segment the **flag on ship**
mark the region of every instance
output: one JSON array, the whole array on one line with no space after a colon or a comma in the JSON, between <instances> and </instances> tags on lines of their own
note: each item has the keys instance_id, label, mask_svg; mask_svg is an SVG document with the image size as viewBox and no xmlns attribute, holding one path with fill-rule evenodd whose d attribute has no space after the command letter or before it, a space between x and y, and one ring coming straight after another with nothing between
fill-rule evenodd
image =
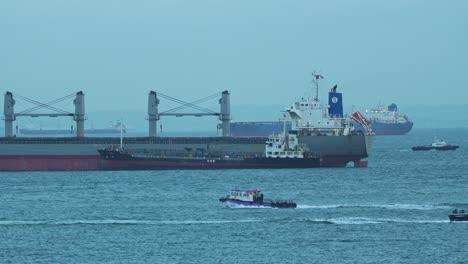
<instances>
[{"instance_id":1,"label":"flag on ship","mask_svg":"<svg viewBox=\"0 0 468 264\"><path fill-rule=\"evenodd\" d=\"M354 120L360 124L364 126L368 126L369 124L369 120L364 117L359 111L354 112L352 115L351 115Z\"/></svg>"},{"instance_id":2,"label":"flag on ship","mask_svg":"<svg viewBox=\"0 0 468 264\"><path fill-rule=\"evenodd\" d=\"M311 75L315 76L316 80L323 79L325 78L321 75L312 73L314 74Z\"/></svg>"}]
</instances>

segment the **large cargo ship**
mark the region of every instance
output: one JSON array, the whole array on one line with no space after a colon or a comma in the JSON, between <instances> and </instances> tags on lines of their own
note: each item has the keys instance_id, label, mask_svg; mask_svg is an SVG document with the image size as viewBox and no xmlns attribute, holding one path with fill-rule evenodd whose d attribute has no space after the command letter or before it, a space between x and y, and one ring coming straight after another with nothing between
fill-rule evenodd
<instances>
[{"instance_id":1,"label":"large cargo ship","mask_svg":"<svg viewBox=\"0 0 468 264\"><path fill-rule=\"evenodd\" d=\"M298 143L306 147L308 151L313 152L320 156L320 167L344 167L351 163L358 167L367 166L368 148L368 135L359 131L355 131L351 120L342 116L341 94L334 91L329 93L329 100L331 105L321 103L318 99L318 78L316 82L317 94L315 98L303 98L289 107L288 111L293 122L291 130L297 135ZM65 170L95 170L110 169L105 166L106 162L99 154L98 150L121 144L120 138L98 137L85 137L81 131L77 131L77 137L32 138L16 137L11 133L13 116L12 103L5 105L5 120L9 122L5 124L6 137L0 139L0 171L42 171ZM122 140L126 150L136 153L167 152L183 151L187 149L203 149L221 153L231 156L241 156L258 155L265 152L266 137L238 138L229 136L225 134L221 137L155 137L158 112L154 110L158 102L155 92L151 92L149 102L149 137L126 137ZM83 98L84 94L80 91L77 95L76 105L78 110L75 116L78 128L83 128L84 104ZM228 100L223 100L228 103L221 106L222 112L219 119L223 121L223 128L228 117L226 107L230 105ZM13 102L12 94L7 92L5 102ZM223 94L224 98L229 95L226 90ZM287 130L283 126L283 132Z\"/></svg>"}]
</instances>

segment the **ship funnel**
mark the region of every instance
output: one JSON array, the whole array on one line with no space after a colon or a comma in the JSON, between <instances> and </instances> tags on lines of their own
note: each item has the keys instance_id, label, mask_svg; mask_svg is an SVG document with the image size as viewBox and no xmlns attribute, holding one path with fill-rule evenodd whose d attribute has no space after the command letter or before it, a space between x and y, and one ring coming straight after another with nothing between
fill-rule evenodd
<instances>
[{"instance_id":1,"label":"ship funnel","mask_svg":"<svg viewBox=\"0 0 468 264\"><path fill-rule=\"evenodd\" d=\"M84 137L84 130L85 112L84 93L80 91L76 93L76 97L74 101L73 101L75 105L75 110L74 119L76 122L76 136L79 137Z\"/></svg>"},{"instance_id":2,"label":"ship funnel","mask_svg":"<svg viewBox=\"0 0 468 264\"><path fill-rule=\"evenodd\" d=\"M12 93L7 91L5 94L4 99L4 110L5 130L5 137L13 137L13 122L15 119L14 108L15 100L13 99L13 95Z\"/></svg>"},{"instance_id":3,"label":"ship funnel","mask_svg":"<svg viewBox=\"0 0 468 264\"><path fill-rule=\"evenodd\" d=\"M337 88L336 84L331 90L329 93L329 99L328 103L330 107L329 109L329 113L330 117L335 118L343 118L343 108L342 93L340 93L336 92L336 86Z\"/></svg>"},{"instance_id":4,"label":"ship funnel","mask_svg":"<svg viewBox=\"0 0 468 264\"><path fill-rule=\"evenodd\" d=\"M157 120L159 120L158 108L159 100L155 91L150 91L149 95L148 96L148 111L149 131L149 137L156 137L157 135Z\"/></svg>"},{"instance_id":5,"label":"ship funnel","mask_svg":"<svg viewBox=\"0 0 468 264\"><path fill-rule=\"evenodd\" d=\"M398 108L396 104L394 103L392 103L392 104L388 106L388 111L393 112L397 112L398 110Z\"/></svg>"},{"instance_id":6,"label":"ship funnel","mask_svg":"<svg viewBox=\"0 0 468 264\"><path fill-rule=\"evenodd\" d=\"M219 118L222 122L221 127L222 125L222 133L223 137L227 137L230 136L230 122L231 118L230 99L230 95L229 91L226 90L222 92L222 96L220 100L219 99L220 107L220 114Z\"/></svg>"}]
</instances>

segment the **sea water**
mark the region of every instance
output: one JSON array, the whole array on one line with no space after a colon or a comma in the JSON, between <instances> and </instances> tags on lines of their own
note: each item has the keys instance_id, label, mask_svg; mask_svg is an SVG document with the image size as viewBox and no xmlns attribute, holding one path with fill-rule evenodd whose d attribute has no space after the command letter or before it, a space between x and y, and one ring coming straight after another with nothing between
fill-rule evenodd
<instances>
[{"instance_id":1,"label":"sea water","mask_svg":"<svg viewBox=\"0 0 468 264\"><path fill-rule=\"evenodd\" d=\"M331 168L309 169L181 171L33 172L0 172L0 263L468 263L468 222L450 223L447 216L453 208L468 208L468 129L414 129L410 134L399 136L377 136L373 138L368 168ZM226 208L217 200L232 188L258 188L264 191L265 199L290 199L298 204L298 209ZM412 146L430 143L435 135L445 139L450 143L460 145L459 150L446 152L433 151L423 152L411 152Z\"/></svg>"}]
</instances>

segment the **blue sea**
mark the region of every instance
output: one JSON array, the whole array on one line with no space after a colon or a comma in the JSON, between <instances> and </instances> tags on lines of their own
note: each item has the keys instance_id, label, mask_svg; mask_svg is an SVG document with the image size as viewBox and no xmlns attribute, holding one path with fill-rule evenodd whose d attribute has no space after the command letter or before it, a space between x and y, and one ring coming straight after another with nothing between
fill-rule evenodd
<instances>
[{"instance_id":1,"label":"blue sea","mask_svg":"<svg viewBox=\"0 0 468 264\"><path fill-rule=\"evenodd\" d=\"M453 208L468 208L468 129L416 129L406 136L377 136L373 138L368 168L336 168L264 170L162 171L52 172L0 172L0 263L468 263L468 222L450 223L447 216ZM258 188L264 191L265 199L290 199L298 204L298 209L272 209L226 208L217 200L232 188ZM410 148L415 145L430 144L435 135L445 139L450 143L460 145L460 149L449 152L413 152Z\"/></svg>"}]
</instances>

